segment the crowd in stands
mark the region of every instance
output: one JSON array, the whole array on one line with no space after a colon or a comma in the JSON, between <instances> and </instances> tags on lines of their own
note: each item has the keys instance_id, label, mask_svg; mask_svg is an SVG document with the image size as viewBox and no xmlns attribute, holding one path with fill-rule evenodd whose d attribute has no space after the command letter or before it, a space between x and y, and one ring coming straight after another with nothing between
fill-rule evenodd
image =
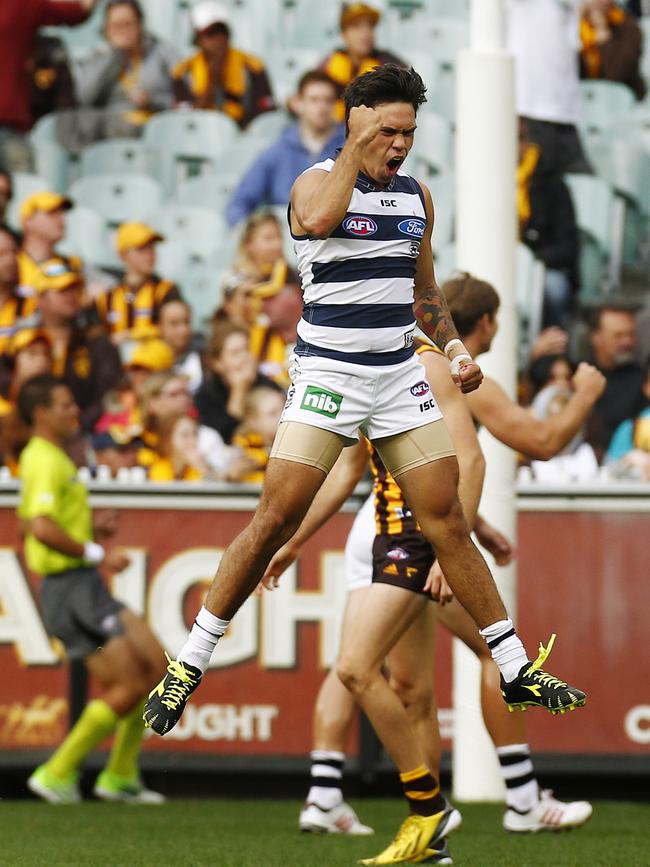
<instances>
[{"instance_id":1,"label":"crowd in stands","mask_svg":"<svg viewBox=\"0 0 650 867\"><path fill-rule=\"evenodd\" d=\"M29 431L17 412L16 398L22 384L33 375L52 371L69 385L80 408L80 431L70 451L79 466L108 466L114 475L138 467L153 482L213 480L256 483L261 482L289 382L288 367L303 302L284 217L294 179L311 164L334 156L345 140L341 94L354 77L385 62L416 65L408 40L393 42L399 57L382 47L388 3L342 3L339 8L339 48L327 44L309 67L296 66L292 93L279 100L271 63L239 48L230 5L206 0L186 4L194 50L149 32L146 4L131 0L23 0L0 5L0 318L0 459L13 474ZM643 59L641 4L591 0L507 0L506 43L515 58L519 148L515 198L521 243L543 267L543 298L538 333L529 350L520 392L540 420L562 409L571 395L571 378L578 360L589 360L604 373L608 385L585 430L553 462L533 464L534 475L544 481L598 478L604 463L613 477L650 480L650 168L635 222L626 223L626 256L638 291L626 294L623 280L596 293L585 291L585 228L571 178L599 176L600 165L581 117L581 79L606 81L629 90L631 107L650 123ZM165 265L177 239L160 230L154 213L146 220L126 212L119 221L105 219L111 254L99 262L70 247L69 222L79 203L55 182L17 198L15 191L41 164L32 127L40 119L55 118L50 137L74 167L93 142L144 138L149 120L158 113L223 113L235 127L233 149L248 146L251 155L217 206L224 234L213 242L228 259L206 257L214 301L201 316L181 270L168 274ZM69 54L60 25L78 26L90 16L101 19L101 37L82 57ZM431 169L424 123L421 142L413 151L411 173L430 170L435 201L435 174L452 176L454 162ZM280 119L270 134L255 136L261 114ZM201 166L182 169L208 182L220 173ZM424 0L414 13L424 25L433 14ZM449 237L435 251L444 281L443 248ZM645 136L645 158L650 166L650 140Z\"/></svg>"}]
</instances>

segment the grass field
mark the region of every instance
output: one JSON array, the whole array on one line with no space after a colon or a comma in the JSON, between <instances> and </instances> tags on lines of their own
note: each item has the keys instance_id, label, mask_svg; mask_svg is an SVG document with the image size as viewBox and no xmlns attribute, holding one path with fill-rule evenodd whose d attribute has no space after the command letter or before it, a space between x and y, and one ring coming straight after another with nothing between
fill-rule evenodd
<instances>
[{"instance_id":1,"label":"grass field","mask_svg":"<svg viewBox=\"0 0 650 867\"><path fill-rule=\"evenodd\" d=\"M31 801L0 802L0 864L6 867L157 867L164 864L179 867L341 867L355 864L357 858L377 854L389 840L404 815L400 800L365 800L355 804L363 820L378 829L373 838L314 837L297 832L297 803L293 801L265 801L185 800L158 807L132 807L91 802L75 807L53 807ZM500 830L501 807L493 805L464 806L464 826L451 837L453 860L458 867L646 867L650 864L650 806L599 801L589 824L579 831L554 835L510 836Z\"/></svg>"}]
</instances>

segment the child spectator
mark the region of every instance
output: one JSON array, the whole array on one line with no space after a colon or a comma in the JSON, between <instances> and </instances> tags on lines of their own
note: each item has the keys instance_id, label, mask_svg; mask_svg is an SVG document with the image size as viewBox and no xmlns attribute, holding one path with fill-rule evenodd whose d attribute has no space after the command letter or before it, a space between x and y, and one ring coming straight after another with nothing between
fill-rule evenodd
<instances>
[{"instance_id":1,"label":"child spectator","mask_svg":"<svg viewBox=\"0 0 650 867\"><path fill-rule=\"evenodd\" d=\"M233 437L233 445L238 446L254 466L248 471L242 474L238 480L242 482L262 484L266 468L284 404L284 397L277 389L260 386L252 389L246 398L243 421Z\"/></svg>"},{"instance_id":2,"label":"child spectator","mask_svg":"<svg viewBox=\"0 0 650 867\"><path fill-rule=\"evenodd\" d=\"M646 378L642 389L646 405L635 418L626 419L616 428L608 449L606 457L607 463L612 465L612 473L617 476L650 481L650 361L646 370Z\"/></svg>"},{"instance_id":3,"label":"child spectator","mask_svg":"<svg viewBox=\"0 0 650 867\"><path fill-rule=\"evenodd\" d=\"M122 468L132 468L138 466L138 454L142 444L139 439L140 429L136 427L121 427L117 425L113 425L106 430L93 436L92 443L94 462L94 466L108 466L115 477Z\"/></svg>"},{"instance_id":4,"label":"child spectator","mask_svg":"<svg viewBox=\"0 0 650 867\"><path fill-rule=\"evenodd\" d=\"M226 443L230 443L235 430L243 420L246 399L252 387L264 384L281 390L273 381L258 372L255 360L248 347L249 337L246 329L223 321L214 327L207 360L208 369L203 382L195 396L195 403L202 423L216 430Z\"/></svg>"},{"instance_id":5,"label":"child spectator","mask_svg":"<svg viewBox=\"0 0 650 867\"><path fill-rule=\"evenodd\" d=\"M178 59L175 49L146 32L142 8L136 0L109 0L105 8L103 34L107 43L98 46L93 53L78 64L76 78L77 95L83 110L72 115L76 129L67 130L77 141L67 143L79 147L99 139L140 136L144 123L156 112L172 108L174 100L171 74Z\"/></svg>"},{"instance_id":6,"label":"child spectator","mask_svg":"<svg viewBox=\"0 0 650 867\"><path fill-rule=\"evenodd\" d=\"M212 0L203 0L191 8L190 16L195 35L194 40L200 51L177 65L173 72L177 102L191 104L194 108L217 110L224 112L243 128L255 117L262 113L274 110L275 106L266 70L261 60L231 46L230 16L226 7Z\"/></svg>"},{"instance_id":7,"label":"child spectator","mask_svg":"<svg viewBox=\"0 0 650 867\"><path fill-rule=\"evenodd\" d=\"M187 303L179 298L169 297L160 305L158 323L161 338L171 348L175 358L173 370L186 378L188 390L193 395L199 387L203 377L202 363L200 354L193 346L191 322L191 309Z\"/></svg>"},{"instance_id":8,"label":"child spectator","mask_svg":"<svg viewBox=\"0 0 650 867\"><path fill-rule=\"evenodd\" d=\"M371 3L344 2L341 7L340 26L341 35L344 45L325 58L319 67L336 83L339 97L336 109L336 119L343 122L345 113L342 96L347 85L358 76L387 63L395 63L404 67L404 62L389 52L375 47L375 28L381 17L380 12Z\"/></svg>"},{"instance_id":9,"label":"child spectator","mask_svg":"<svg viewBox=\"0 0 650 867\"><path fill-rule=\"evenodd\" d=\"M126 222L120 225L116 235L116 248L126 270L122 280L114 287L98 296L95 301L97 315L108 331L114 343L118 344L128 338L146 334L156 334L160 308L164 301L181 299L180 292L174 283L161 278L155 273L156 263L156 243L165 240L163 236L144 223Z\"/></svg>"},{"instance_id":10,"label":"child spectator","mask_svg":"<svg viewBox=\"0 0 650 867\"><path fill-rule=\"evenodd\" d=\"M198 426L195 420L187 415L170 416L162 422L157 449L157 454L149 469L149 479L154 482L183 481L198 481L213 476L210 468L200 452L198 444Z\"/></svg>"},{"instance_id":11,"label":"child spectator","mask_svg":"<svg viewBox=\"0 0 650 867\"><path fill-rule=\"evenodd\" d=\"M646 85L640 72L640 64L643 48L641 30L634 17L630 15L618 4L609 0L590 0L584 4L580 24L580 37L582 45L580 59L581 77L591 79L601 79L624 84L632 90L638 100L642 100L646 92Z\"/></svg>"}]
</instances>

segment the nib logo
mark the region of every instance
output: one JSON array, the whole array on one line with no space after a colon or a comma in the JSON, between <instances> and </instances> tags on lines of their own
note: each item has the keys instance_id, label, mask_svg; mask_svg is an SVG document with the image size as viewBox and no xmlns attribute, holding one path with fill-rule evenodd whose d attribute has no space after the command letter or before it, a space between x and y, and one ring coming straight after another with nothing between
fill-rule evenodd
<instances>
[{"instance_id":1,"label":"nib logo","mask_svg":"<svg viewBox=\"0 0 650 867\"><path fill-rule=\"evenodd\" d=\"M337 416L344 396L313 386L308 386L307 385L300 408L311 411L333 418Z\"/></svg>"}]
</instances>

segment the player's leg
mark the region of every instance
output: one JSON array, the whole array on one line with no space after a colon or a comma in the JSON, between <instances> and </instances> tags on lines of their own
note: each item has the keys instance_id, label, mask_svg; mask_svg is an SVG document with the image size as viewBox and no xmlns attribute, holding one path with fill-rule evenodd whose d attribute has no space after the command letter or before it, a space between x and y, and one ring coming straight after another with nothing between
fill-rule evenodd
<instances>
[{"instance_id":1,"label":"player's leg","mask_svg":"<svg viewBox=\"0 0 650 867\"><path fill-rule=\"evenodd\" d=\"M168 672L146 701L144 715L146 723L162 736L176 724L190 695L198 685L218 640L224 634L230 620L258 585L272 556L296 531L315 496L346 442L344 437L331 431L293 422L288 422L280 425L266 473L260 502L250 523L228 547L223 556L204 603L198 614L186 643L179 653L178 661L169 662Z\"/></svg>"},{"instance_id":2,"label":"player's leg","mask_svg":"<svg viewBox=\"0 0 650 867\"><path fill-rule=\"evenodd\" d=\"M499 596L496 586L485 561L471 539L457 494L458 476L458 462L445 451L444 442L451 443L443 421L439 420L422 427L389 437L373 440L385 465L396 479L425 536L435 549L442 569L455 595L477 624L502 675L501 687L505 701L513 707L540 706L553 713L563 713L585 704L585 694L543 671L541 667L552 646L541 648L538 659L531 663Z\"/></svg>"},{"instance_id":3,"label":"player's leg","mask_svg":"<svg viewBox=\"0 0 650 867\"><path fill-rule=\"evenodd\" d=\"M591 817L592 807L586 801L562 802L552 797L551 793L540 789L528 746L525 720L521 715L509 713L501 697L498 668L492 659L488 648L478 632L473 620L457 601L453 600L450 604L436 607L435 612L440 623L475 653L481 665L481 705L483 718L496 750L506 791L506 811L503 822L505 830L516 832L527 832L543 830L555 831L584 824Z\"/></svg>"}]
</instances>

